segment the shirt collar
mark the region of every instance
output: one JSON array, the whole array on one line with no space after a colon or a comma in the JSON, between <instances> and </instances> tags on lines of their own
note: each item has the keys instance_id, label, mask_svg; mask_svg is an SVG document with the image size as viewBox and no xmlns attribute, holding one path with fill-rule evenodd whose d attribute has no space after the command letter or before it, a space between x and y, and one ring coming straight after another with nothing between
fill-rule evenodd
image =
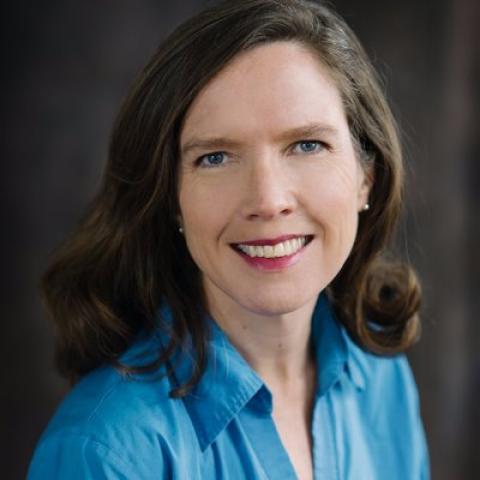
<instances>
[{"instance_id":1,"label":"shirt collar","mask_svg":"<svg viewBox=\"0 0 480 480\"><path fill-rule=\"evenodd\" d=\"M272 412L272 395L262 380L232 344L227 336L214 320L208 317L210 332L207 355L207 363L205 371L199 382L183 400L196 432L202 451L206 449L235 416L250 402L250 407L268 415ZM355 364L355 359L348 353L351 342L344 329L336 319L326 294L322 293L319 297L312 318L312 336L316 357L316 397L324 395L340 378L346 372L351 381L360 389L364 389L364 380L361 370ZM183 384L190 378L193 367L192 357L185 353L176 353L171 363L176 381ZM160 310L162 320L172 322L171 310L165 304ZM185 351L189 352L188 345Z\"/></svg>"},{"instance_id":2,"label":"shirt collar","mask_svg":"<svg viewBox=\"0 0 480 480\"><path fill-rule=\"evenodd\" d=\"M346 373L347 377L358 390L362 391L366 388L367 365L363 351L352 339L345 328L337 319L327 294L323 292L318 299L312 319L312 334L316 357L316 379L317 383L316 392L317 397L322 396Z\"/></svg>"}]
</instances>

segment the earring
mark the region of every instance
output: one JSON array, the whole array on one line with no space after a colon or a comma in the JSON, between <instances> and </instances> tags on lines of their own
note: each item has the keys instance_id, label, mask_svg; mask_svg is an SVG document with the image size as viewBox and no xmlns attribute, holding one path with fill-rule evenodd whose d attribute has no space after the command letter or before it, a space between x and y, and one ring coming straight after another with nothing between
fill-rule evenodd
<instances>
[{"instance_id":1,"label":"earring","mask_svg":"<svg viewBox=\"0 0 480 480\"><path fill-rule=\"evenodd\" d=\"M369 210L370 206L368 202L364 205L363 210L365 211Z\"/></svg>"},{"instance_id":2,"label":"earring","mask_svg":"<svg viewBox=\"0 0 480 480\"><path fill-rule=\"evenodd\" d=\"M178 227L178 229L179 233L183 234L184 231L182 227Z\"/></svg>"}]
</instances>

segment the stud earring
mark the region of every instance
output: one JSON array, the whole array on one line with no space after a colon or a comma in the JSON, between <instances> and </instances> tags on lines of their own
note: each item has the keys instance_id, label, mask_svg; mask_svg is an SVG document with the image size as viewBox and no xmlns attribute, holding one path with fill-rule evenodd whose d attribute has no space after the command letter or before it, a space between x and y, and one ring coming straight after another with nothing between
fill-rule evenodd
<instances>
[{"instance_id":1,"label":"stud earring","mask_svg":"<svg viewBox=\"0 0 480 480\"><path fill-rule=\"evenodd\" d=\"M363 208L364 212L365 211L369 210L370 206L369 203L366 203Z\"/></svg>"},{"instance_id":2,"label":"stud earring","mask_svg":"<svg viewBox=\"0 0 480 480\"><path fill-rule=\"evenodd\" d=\"M178 229L179 233L183 234L184 231L182 227L178 227Z\"/></svg>"}]
</instances>

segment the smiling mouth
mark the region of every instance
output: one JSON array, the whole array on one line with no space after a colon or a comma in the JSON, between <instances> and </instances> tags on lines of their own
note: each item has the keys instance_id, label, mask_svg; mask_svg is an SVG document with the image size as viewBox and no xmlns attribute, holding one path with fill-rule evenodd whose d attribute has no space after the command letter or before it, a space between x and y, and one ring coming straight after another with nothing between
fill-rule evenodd
<instances>
[{"instance_id":1,"label":"smiling mouth","mask_svg":"<svg viewBox=\"0 0 480 480\"><path fill-rule=\"evenodd\" d=\"M230 244L233 249L246 255L252 258L275 258L288 257L294 255L312 241L314 237L313 235L308 235L304 236L299 236L290 238L274 244L270 244L272 241L256 241L254 245L250 243L236 243ZM258 243L264 243L263 245L259 245Z\"/></svg>"}]
</instances>

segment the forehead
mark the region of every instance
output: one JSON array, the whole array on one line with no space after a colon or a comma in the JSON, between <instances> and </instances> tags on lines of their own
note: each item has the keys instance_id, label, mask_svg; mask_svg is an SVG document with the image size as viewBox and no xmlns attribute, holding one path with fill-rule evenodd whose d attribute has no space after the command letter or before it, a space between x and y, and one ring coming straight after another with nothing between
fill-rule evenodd
<instances>
[{"instance_id":1,"label":"forehead","mask_svg":"<svg viewBox=\"0 0 480 480\"><path fill-rule=\"evenodd\" d=\"M310 49L300 43L291 41L281 41L259 46L238 55L201 90L188 110L185 117L181 137L182 143L189 134L207 134L221 130L233 130L240 133L266 133L270 130L292 128L300 124L313 123L329 123L336 128L347 125L340 93L328 69Z\"/></svg>"}]
</instances>

